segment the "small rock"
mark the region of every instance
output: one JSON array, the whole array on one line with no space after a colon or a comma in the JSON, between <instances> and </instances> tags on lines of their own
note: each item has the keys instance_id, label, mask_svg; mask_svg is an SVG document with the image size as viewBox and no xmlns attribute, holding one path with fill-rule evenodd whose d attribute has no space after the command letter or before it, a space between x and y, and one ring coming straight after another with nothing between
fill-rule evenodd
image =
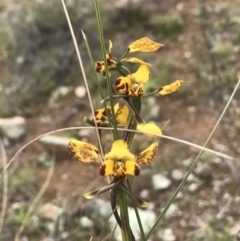
<instances>
[{"instance_id":1,"label":"small rock","mask_svg":"<svg viewBox=\"0 0 240 241\"><path fill-rule=\"evenodd\" d=\"M174 234L172 229L170 228L168 228L164 230L163 231L161 235L162 236L160 236L163 241L174 241L176 240L176 236Z\"/></svg>"},{"instance_id":2,"label":"small rock","mask_svg":"<svg viewBox=\"0 0 240 241\"><path fill-rule=\"evenodd\" d=\"M40 116L39 120L41 124L48 124L52 122L53 120L51 116L49 115L45 115L41 117Z\"/></svg>"},{"instance_id":3,"label":"small rock","mask_svg":"<svg viewBox=\"0 0 240 241\"><path fill-rule=\"evenodd\" d=\"M59 150L61 149L65 151L67 150L67 147L69 142L69 138L57 136L49 135L50 136L45 136L39 139L39 142L49 147L55 147L59 149Z\"/></svg>"},{"instance_id":4,"label":"small rock","mask_svg":"<svg viewBox=\"0 0 240 241\"><path fill-rule=\"evenodd\" d=\"M141 191L140 194L140 198L147 200L149 199L149 190L145 189Z\"/></svg>"},{"instance_id":5,"label":"small rock","mask_svg":"<svg viewBox=\"0 0 240 241\"><path fill-rule=\"evenodd\" d=\"M153 120L159 117L160 107L159 105L155 105L153 106L152 106L149 112L148 117L149 119Z\"/></svg>"},{"instance_id":6,"label":"small rock","mask_svg":"<svg viewBox=\"0 0 240 241\"><path fill-rule=\"evenodd\" d=\"M50 106L54 106L59 98L65 97L68 94L72 91L72 88L67 86L60 86L56 88L51 95L49 100L49 104Z\"/></svg>"},{"instance_id":7,"label":"small rock","mask_svg":"<svg viewBox=\"0 0 240 241\"><path fill-rule=\"evenodd\" d=\"M86 215L92 217L96 217L100 216L101 217L108 217L112 211L111 208L110 203L105 201L104 200L95 198L87 202L87 203L84 210L85 210Z\"/></svg>"},{"instance_id":8,"label":"small rock","mask_svg":"<svg viewBox=\"0 0 240 241\"><path fill-rule=\"evenodd\" d=\"M150 97L148 98L147 99L147 105L151 106L151 107L155 105L156 105L156 98L154 97Z\"/></svg>"},{"instance_id":9,"label":"small rock","mask_svg":"<svg viewBox=\"0 0 240 241\"><path fill-rule=\"evenodd\" d=\"M155 206L156 206L154 202L149 202L147 208L147 210L151 210L154 211L155 210Z\"/></svg>"},{"instance_id":10,"label":"small rock","mask_svg":"<svg viewBox=\"0 0 240 241\"><path fill-rule=\"evenodd\" d=\"M61 240L65 240L69 237L69 233L66 231L65 231L60 234Z\"/></svg>"},{"instance_id":11,"label":"small rock","mask_svg":"<svg viewBox=\"0 0 240 241\"><path fill-rule=\"evenodd\" d=\"M190 51L187 51L184 53L184 57L187 59L191 58L192 54Z\"/></svg>"},{"instance_id":12,"label":"small rock","mask_svg":"<svg viewBox=\"0 0 240 241\"><path fill-rule=\"evenodd\" d=\"M211 167L208 163L198 163L198 164L194 171L198 177L199 177L205 180L206 181L211 181L213 177L212 174L213 176L213 171Z\"/></svg>"},{"instance_id":13,"label":"small rock","mask_svg":"<svg viewBox=\"0 0 240 241\"><path fill-rule=\"evenodd\" d=\"M42 152L37 158L37 162L41 165L46 167L50 167L52 164L53 159L51 155L47 152Z\"/></svg>"},{"instance_id":14,"label":"small rock","mask_svg":"<svg viewBox=\"0 0 240 241\"><path fill-rule=\"evenodd\" d=\"M79 86L75 88L75 95L79 98L84 98L86 94L86 88L83 86Z\"/></svg>"},{"instance_id":15,"label":"small rock","mask_svg":"<svg viewBox=\"0 0 240 241\"><path fill-rule=\"evenodd\" d=\"M193 193L197 191L199 187L199 184L195 183L191 183L188 187L189 192Z\"/></svg>"},{"instance_id":16,"label":"small rock","mask_svg":"<svg viewBox=\"0 0 240 241\"><path fill-rule=\"evenodd\" d=\"M171 174L171 176L173 179L173 180L177 181L181 181L184 177L184 173L182 171L178 169L174 169Z\"/></svg>"},{"instance_id":17,"label":"small rock","mask_svg":"<svg viewBox=\"0 0 240 241\"><path fill-rule=\"evenodd\" d=\"M156 215L154 211L146 210L147 209L143 210L140 209L138 210L142 225L144 228L145 233L148 233L155 222L156 220ZM135 210L132 208L128 208L129 212L129 221L131 224L131 228L136 240L141 240L140 232L138 222L136 217ZM120 229L116 229L114 236L117 241L122 241L122 236L120 232ZM116 225L116 221L114 217L112 215L110 219L109 218L110 226L113 230L114 229Z\"/></svg>"},{"instance_id":18,"label":"small rock","mask_svg":"<svg viewBox=\"0 0 240 241\"><path fill-rule=\"evenodd\" d=\"M195 113L197 109L196 106L189 106L187 109L188 113Z\"/></svg>"},{"instance_id":19,"label":"small rock","mask_svg":"<svg viewBox=\"0 0 240 241\"><path fill-rule=\"evenodd\" d=\"M87 137L89 136L94 132L90 129L81 129L78 133L79 136L82 137Z\"/></svg>"},{"instance_id":20,"label":"small rock","mask_svg":"<svg viewBox=\"0 0 240 241\"><path fill-rule=\"evenodd\" d=\"M24 63L25 59L24 56L17 56L15 61L16 63L16 64L20 65Z\"/></svg>"},{"instance_id":21,"label":"small rock","mask_svg":"<svg viewBox=\"0 0 240 241\"><path fill-rule=\"evenodd\" d=\"M6 137L11 140L18 140L26 134L26 119L20 116L16 116L12 118L0 118L0 132Z\"/></svg>"},{"instance_id":22,"label":"small rock","mask_svg":"<svg viewBox=\"0 0 240 241\"><path fill-rule=\"evenodd\" d=\"M63 209L51 203L47 203L43 205L41 209L41 216L46 219L50 219L51 220L56 221L63 212Z\"/></svg>"},{"instance_id":23,"label":"small rock","mask_svg":"<svg viewBox=\"0 0 240 241\"><path fill-rule=\"evenodd\" d=\"M66 173L62 175L61 178L61 179L65 181L68 180L69 177L67 173Z\"/></svg>"},{"instance_id":24,"label":"small rock","mask_svg":"<svg viewBox=\"0 0 240 241\"><path fill-rule=\"evenodd\" d=\"M187 167L191 165L193 161L193 158L190 158L186 159L182 161L183 165Z\"/></svg>"},{"instance_id":25,"label":"small rock","mask_svg":"<svg viewBox=\"0 0 240 241\"><path fill-rule=\"evenodd\" d=\"M93 221L91 220L87 217L83 217L80 219L80 223L83 228L89 228L93 225Z\"/></svg>"},{"instance_id":26,"label":"small rock","mask_svg":"<svg viewBox=\"0 0 240 241\"><path fill-rule=\"evenodd\" d=\"M187 182L191 182L195 180L196 180L196 178L194 174L190 173L187 179Z\"/></svg>"},{"instance_id":27,"label":"small rock","mask_svg":"<svg viewBox=\"0 0 240 241\"><path fill-rule=\"evenodd\" d=\"M181 12L181 10L182 12L185 6L185 3L181 2L177 4L176 3L176 7L177 11Z\"/></svg>"},{"instance_id":28,"label":"small rock","mask_svg":"<svg viewBox=\"0 0 240 241\"><path fill-rule=\"evenodd\" d=\"M171 184L171 180L169 179L165 176L161 174L156 174L152 176L152 181L153 189L156 190L161 190L169 188Z\"/></svg>"},{"instance_id":29,"label":"small rock","mask_svg":"<svg viewBox=\"0 0 240 241\"><path fill-rule=\"evenodd\" d=\"M180 193L179 191L176 197L176 199L180 199L183 198L183 194L180 190Z\"/></svg>"},{"instance_id":30,"label":"small rock","mask_svg":"<svg viewBox=\"0 0 240 241\"><path fill-rule=\"evenodd\" d=\"M176 213L178 210L178 208L176 204L171 204L167 211L165 215L166 218L173 216L175 213L176 215ZM162 212L164 209L165 208L162 208Z\"/></svg>"},{"instance_id":31,"label":"small rock","mask_svg":"<svg viewBox=\"0 0 240 241\"><path fill-rule=\"evenodd\" d=\"M219 157L214 157L213 159L213 163L216 164L221 164L223 161L223 159Z\"/></svg>"},{"instance_id":32,"label":"small rock","mask_svg":"<svg viewBox=\"0 0 240 241\"><path fill-rule=\"evenodd\" d=\"M26 204L23 202L15 202L11 204L10 209L16 211L14 210L18 210L24 206Z\"/></svg>"}]
</instances>

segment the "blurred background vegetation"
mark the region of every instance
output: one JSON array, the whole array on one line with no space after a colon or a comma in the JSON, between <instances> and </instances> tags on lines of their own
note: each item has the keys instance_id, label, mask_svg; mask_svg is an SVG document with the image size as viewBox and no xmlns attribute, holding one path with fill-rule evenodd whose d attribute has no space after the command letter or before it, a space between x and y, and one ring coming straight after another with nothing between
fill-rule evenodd
<instances>
[{"instance_id":1,"label":"blurred background vegetation","mask_svg":"<svg viewBox=\"0 0 240 241\"><path fill-rule=\"evenodd\" d=\"M158 53L144 54L138 54L138 57L152 64L151 80L146 88L153 89L171 82L176 79L186 80L185 86L173 96L165 98L165 102L157 98L154 103L172 114L179 113L173 119L185 114L183 107L189 108L193 105L194 109L188 109L189 113L193 110L198 119L207 118L210 110L217 119L230 96L240 75L240 15L239 0L231 1L218 0L214 1L206 0L179 1L175 0L162 1L158 0L100 0L101 13L105 38L107 47L109 38L114 43L113 52L115 57L120 57L130 43L139 38L146 36L165 45ZM82 78L68 26L62 8L61 1L53 0L22 1L2 0L0 4L0 104L0 117L10 117L16 115L20 115L37 122L43 114L56 116L54 128L72 126L83 122L76 113L80 112L89 113L87 96L80 101L74 97L74 87L84 84ZM90 89L94 95L98 93L89 59L83 41L81 30L86 34L95 60L102 60L93 0L66 0L67 7L82 55ZM219 128L224 143L227 143L227 150L230 155L240 156L240 95L238 91L227 114ZM71 90L70 94L58 99L53 106L49 104L54 92L61 86L66 86ZM20 190L26 181L20 173L12 179L12 190ZM212 230L209 234L198 240L226 240L230 232L223 233L223 239L216 239ZM19 212L8 220L11 225L18 223L24 213ZM46 131L40 123L37 130L30 128L31 132L30 138ZM168 118L168 112L159 118L162 122ZM35 188L28 184L30 192ZM34 180L32 173L28 180ZM197 138L189 141L199 142ZM147 109L152 103L148 103Z\"/></svg>"}]
</instances>

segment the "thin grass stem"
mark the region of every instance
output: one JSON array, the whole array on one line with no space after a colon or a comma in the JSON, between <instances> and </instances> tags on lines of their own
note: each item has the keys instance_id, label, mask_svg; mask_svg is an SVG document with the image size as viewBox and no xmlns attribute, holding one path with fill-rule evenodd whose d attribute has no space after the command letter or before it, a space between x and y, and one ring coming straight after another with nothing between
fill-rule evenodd
<instances>
[{"instance_id":1,"label":"thin grass stem","mask_svg":"<svg viewBox=\"0 0 240 241\"><path fill-rule=\"evenodd\" d=\"M174 193L172 197L155 223L149 232L146 236L146 240L148 240L152 234L159 224L162 219L166 213L168 209L175 199L177 195L184 185L186 183L187 179L195 167L199 158L203 152L205 150L201 150L192 164L189 170L180 184ZM239 87L240 83L240 78L237 83L234 90L219 118L216 123L203 146L205 148L209 141L213 135L218 126L226 112L235 94Z\"/></svg>"},{"instance_id":2,"label":"thin grass stem","mask_svg":"<svg viewBox=\"0 0 240 241\"><path fill-rule=\"evenodd\" d=\"M61 132L74 130L89 129L95 129L95 127L88 127L90 126L84 127L85 126L81 127L73 127L63 128L48 132L38 136L35 138L28 142L19 149L9 161L5 167L2 171L0 175L0 179L1 178L13 163L17 156L24 150L29 146L43 137L48 135L55 134ZM186 145L202 150L217 156L230 160L234 160L237 159L233 157L223 153L212 150L203 146L199 145L183 140L174 137L163 135L157 135L155 136L165 139L180 143ZM151 134L153 133L145 132L141 132L137 130L128 130L123 128L119 128L118 131L124 131L133 132L139 134ZM113 130L113 128L111 127L98 127L99 129L104 130Z\"/></svg>"},{"instance_id":3,"label":"thin grass stem","mask_svg":"<svg viewBox=\"0 0 240 241\"><path fill-rule=\"evenodd\" d=\"M3 177L3 184L2 201L1 207L0 220L0 235L2 230L2 229L7 208L8 194L8 174L7 171ZM7 164L7 158L5 148L4 148L2 140L0 138L0 158L2 161L2 165L4 169Z\"/></svg>"},{"instance_id":4,"label":"thin grass stem","mask_svg":"<svg viewBox=\"0 0 240 241\"><path fill-rule=\"evenodd\" d=\"M74 32L72 26L68 13L64 0L61 0L66 18L69 26L70 32L71 33L74 45L78 60L79 64L83 77L85 85L87 92L89 102L91 110L95 124L95 128L97 137L99 144L100 151L103 156L103 150L101 144L101 140L99 134L97 125L96 120L94 113L94 107L93 109L92 99L88 85L87 78L86 80L86 75L84 69L81 56L80 54L80 50L79 50Z\"/></svg>"},{"instance_id":5,"label":"thin grass stem","mask_svg":"<svg viewBox=\"0 0 240 241\"><path fill-rule=\"evenodd\" d=\"M106 57L106 51L104 42L104 38L102 24L100 13L100 9L99 7L98 0L94 0L96 14L98 27L101 45L105 68L107 83L110 104L111 108L112 118L110 119L108 119L112 121L113 130L114 140L118 140L120 138L117 129L117 123L114 110L114 106L112 96L112 86L111 81L109 75L108 65Z\"/></svg>"}]
</instances>

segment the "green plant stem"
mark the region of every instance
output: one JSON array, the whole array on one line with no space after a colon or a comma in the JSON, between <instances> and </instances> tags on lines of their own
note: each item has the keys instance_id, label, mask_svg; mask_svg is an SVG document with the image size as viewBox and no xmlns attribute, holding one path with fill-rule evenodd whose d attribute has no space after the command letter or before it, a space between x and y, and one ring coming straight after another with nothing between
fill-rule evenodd
<instances>
[{"instance_id":1,"label":"green plant stem","mask_svg":"<svg viewBox=\"0 0 240 241\"><path fill-rule=\"evenodd\" d=\"M103 56L104 60L105 69L107 81L108 92L110 100L110 104L111 108L112 118L108 120L110 121L111 119L112 123L113 129L114 140L118 140L120 137L120 136L117 130L117 123L115 115L113 102L112 95L112 87L109 75L108 65L106 57L106 51L104 41L103 31L99 7L98 0L94 0L96 14L98 27L100 39L102 51Z\"/></svg>"},{"instance_id":2,"label":"green plant stem","mask_svg":"<svg viewBox=\"0 0 240 241\"><path fill-rule=\"evenodd\" d=\"M101 98L104 99L104 96L103 91L101 86L100 81L98 77L98 75L94 67L95 65L91 52L91 50L89 46L87 37L86 36L82 30L82 32L83 38L85 43L89 58L91 63L92 69L93 72L95 77L98 88L98 89L100 92Z\"/></svg>"},{"instance_id":3,"label":"green plant stem","mask_svg":"<svg viewBox=\"0 0 240 241\"><path fill-rule=\"evenodd\" d=\"M195 167L199 158L203 152L205 150L201 150L192 164L189 170L180 184L174 193L172 197L157 220L153 226L150 231L146 236L146 239L147 241L153 232L157 227L162 219L166 213L168 209L175 199L177 195L182 188L186 182L188 177L191 173ZM225 107L218 120L213 129L209 135L203 147L207 147L206 146L213 135L216 129L221 121L227 110L234 96L240 85L240 78L237 83L234 90Z\"/></svg>"},{"instance_id":4,"label":"green plant stem","mask_svg":"<svg viewBox=\"0 0 240 241\"><path fill-rule=\"evenodd\" d=\"M132 238L131 229L129 223L128 210L126 200L126 195L122 190L118 189L117 188L119 204L120 209L121 223L122 224L121 228L123 241L133 241Z\"/></svg>"}]
</instances>

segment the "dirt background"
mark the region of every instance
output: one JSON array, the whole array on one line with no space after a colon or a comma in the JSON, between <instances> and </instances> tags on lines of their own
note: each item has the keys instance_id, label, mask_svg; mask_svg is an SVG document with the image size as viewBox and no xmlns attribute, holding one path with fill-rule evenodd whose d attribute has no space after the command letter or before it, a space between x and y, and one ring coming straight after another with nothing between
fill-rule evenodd
<instances>
[{"instance_id":1,"label":"dirt background","mask_svg":"<svg viewBox=\"0 0 240 241\"><path fill-rule=\"evenodd\" d=\"M142 114L146 121L154 120L161 128L167 123L164 134L198 144L203 145L225 106L239 78L240 68L239 56L240 48L240 1L204 0L183 2L174 0L166 1L119 1L101 0L100 5L106 44L110 38L114 45L114 55L120 57L131 42L145 36L165 45L155 53L135 55L152 65L150 82L146 90L153 90L176 79L183 79L187 83L176 93L163 97L158 96L144 100ZM86 125L83 121L83 116L90 116L90 108L87 96L78 99L73 90L78 86L84 86L83 80L69 31L60 1L23 1L16 3L9 0L0 2L1 31L0 59L1 69L0 78L1 100L0 117L5 118L21 114L27 121L27 134L17 142L4 138L8 160L12 157L21 146L41 134L60 128ZM45 181L51 162L55 161L54 173L46 191L39 201L32 218L25 228L21 240L89 240L91 235L96 241L104 221L99 217L90 228L82 228L80 222L87 201L82 196L84 192L98 188L106 184L106 180L98 175L98 164L82 165L73 161L65 148L50 147L37 142L25 149L9 169L8 208L0 240L13 240L27 209ZM157 233L168 228L172 229L176 240L197 240L218 241L239 240L240 221L239 166L239 159L228 161L210 154L204 153L199 160L192 183L200 184L194 192L188 191L191 181L186 184L175 202L179 210L171 217L163 220L154 235L152 240L162 240ZM188 160L193 161L200 150L168 140L161 139L158 157L143 173L138 179L133 191L139 196L144 189L148 191L147 201L155 205L153 209L158 216L178 186L179 181L173 181L170 187L163 191L154 191L151 184L151 175L158 173L162 173L172 180L172 169L180 170L185 174L189 168ZM95 108L100 108L100 98L85 46L81 34L81 29L85 32L95 61L102 58L93 1L67 1L68 9L83 59L93 103ZM239 91L237 91L231 105L208 145L212 149L238 158L240 153ZM62 209L64 213L56 220L47 220L37 211L48 202ZM64 137L74 137L97 144L94 132L89 130L86 135L78 131L70 131L57 134ZM137 152L149 144L144 136L138 135L131 150ZM60 86L66 86L69 93L63 95L56 93ZM105 140L107 144L111 143L111 133L105 132ZM109 200L109 196L105 194L100 196L104 200ZM104 230L106 241L110 230Z\"/></svg>"}]
</instances>

